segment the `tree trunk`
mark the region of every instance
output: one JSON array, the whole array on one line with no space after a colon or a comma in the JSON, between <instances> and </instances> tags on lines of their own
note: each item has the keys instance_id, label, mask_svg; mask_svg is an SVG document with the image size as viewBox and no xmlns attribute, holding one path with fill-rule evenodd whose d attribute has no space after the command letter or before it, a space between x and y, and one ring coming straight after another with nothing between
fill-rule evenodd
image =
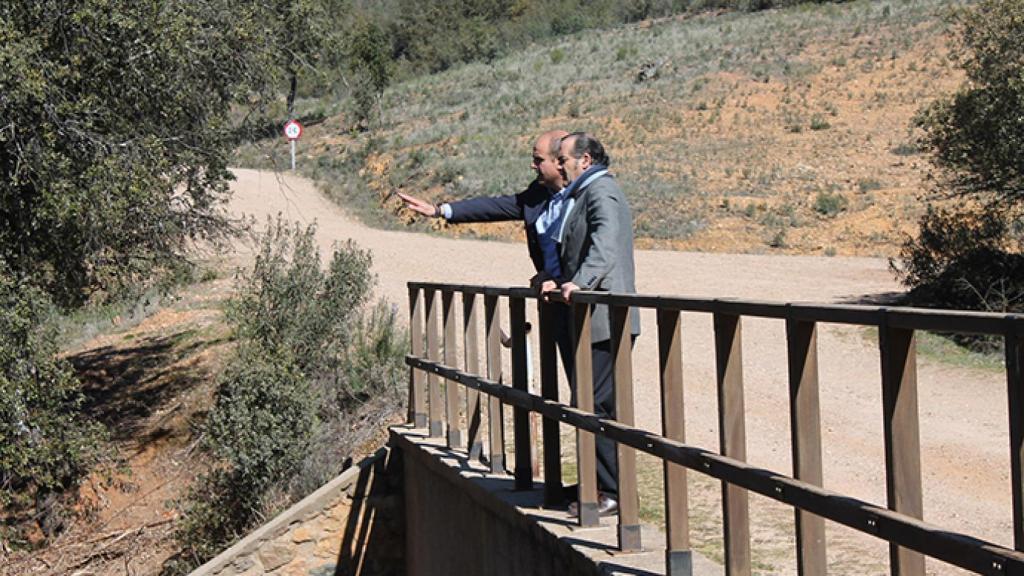
<instances>
[{"instance_id":1,"label":"tree trunk","mask_svg":"<svg viewBox=\"0 0 1024 576\"><path fill-rule=\"evenodd\" d=\"M287 99L287 111L288 119L291 120L295 119L294 110L294 105L297 89L297 72L293 69L289 69L290 83L290 88Z\"/></svg>"}]
</instances>

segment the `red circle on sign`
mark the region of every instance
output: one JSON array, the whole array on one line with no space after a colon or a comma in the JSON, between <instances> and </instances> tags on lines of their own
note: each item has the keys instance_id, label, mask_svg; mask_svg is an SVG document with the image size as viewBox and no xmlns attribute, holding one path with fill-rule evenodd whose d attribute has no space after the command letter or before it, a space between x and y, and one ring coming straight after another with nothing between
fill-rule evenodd
<instances>
[{"instance_id":1,"label":"red circle on sign","mask_svg":"<svg viewBox=\"0 0 1024 576\"><path fill-rule=\"evenodd\" d=\"M303 127L297 120L291 120L284 125L283 132L286 138L290 140L296 140L300 138L303 132Z\"/></svg>"}]
</instances>

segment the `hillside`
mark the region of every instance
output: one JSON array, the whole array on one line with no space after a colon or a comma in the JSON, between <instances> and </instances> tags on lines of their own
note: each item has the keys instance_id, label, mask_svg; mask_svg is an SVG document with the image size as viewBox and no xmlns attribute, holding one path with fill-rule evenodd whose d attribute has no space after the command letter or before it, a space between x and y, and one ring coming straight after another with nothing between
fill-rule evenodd
<instances>
[{"instance_id":1,"label":"hillside","mask_svg":"<svg viewBox=\"0 0 1024 576\"><path fill-rule=\"evenodd\" d=\"M963 77L949 59L943 14L954 3L947 0L913 0L813 5L748 14L724 13L650 21L619 29L583 33L538 45L495 62L472 64L397 85L385 92L380 127L368 133L353 132L340 103L326 100L300 102L300 112L327 116L325 121L309 128L300 144L299 171L320 181L334 198L372 225L438 227L438 222L413 222L391 195L396 189L438 201L516 191L530 178L528 150L535 133L555 127L591 130L604 140L633 205L639 246L724 252L891 256L901 235L914 230L930 165L915 144L911 120L921 105L957 86ZM287 144L280 138L241 148L238 161L249 166L287 166ZM507 238L518 238L518 227L513 226L451 227L445 234Z\"/></svg>"}]
</instances>

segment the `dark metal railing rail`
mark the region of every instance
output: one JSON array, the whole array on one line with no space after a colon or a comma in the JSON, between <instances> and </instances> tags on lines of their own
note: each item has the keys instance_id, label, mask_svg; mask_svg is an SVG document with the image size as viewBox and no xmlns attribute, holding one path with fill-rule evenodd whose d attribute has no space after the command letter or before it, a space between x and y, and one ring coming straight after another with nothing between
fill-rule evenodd
<instances>
[{"instance_id":1,"label":"dark metal railing rail","mask_svg":"<svg viewBox=\"0 0 1024 576\"><path fill-rule=\"evenodd\" d=\"M824 518L889 541L891 572L900 575L924 575L924 554L982 574L1024 574L1024 485L1021 474L1024 440L1024 316L983 313L843 305L803 304L577 292L572 303L577 408L558 403L558 372L551 306L529 289L410 282L411 338L410 419L439 439L446 429L448 445L480 455L481 392L486 395L490 466L494 472L506 472L502 405L513 408L514 481L518 489L533 488L529 412L543 415L544 491L546 505L562 502L559 422L576 428L580 526L598 524L595 470L595 434L618 442L620 503L619 548L627 552L641 549L635 458L636 449L654 455L664 461L667 542L666 573L675 575L691 573L686 472L694 470L722 480L726 573L739 576L751 573L748 490L795 507L797 562L800 575L826 574ZM1014 548L1010 549L923 522L915 341L915 330L996 335L1005 339ZM822 488L821 436L816 339L818 322L876 326L879 331L888 509ZM786 322L793 476L746 465L741 335L742 316L782 319ZM720 453L685 444L680 316L683 311L713 314L717 370ZM634 428L629 314L632 307L656 309L662 412L662 435ZM593 416L589 325L595 304L608 304L611 321L617 420ZM527 392L526 300L536 300L538 306L541 396ZM499 298L507 298L511 327L512 387L506 386L501 367ZM484 302L486 372L479 374L477 310L481 295ZM459 370L454 296L461 293L463 310L464 368ZM457 385L442 386L444 381L465 386L465 438ZM436 321L443 317L443 360Z\"/></svg>"}]
</instances>

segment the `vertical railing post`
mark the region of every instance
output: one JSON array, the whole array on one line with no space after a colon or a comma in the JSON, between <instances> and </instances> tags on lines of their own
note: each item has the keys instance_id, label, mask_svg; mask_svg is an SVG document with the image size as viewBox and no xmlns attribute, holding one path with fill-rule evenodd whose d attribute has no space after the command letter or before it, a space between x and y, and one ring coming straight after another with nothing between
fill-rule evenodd
<instances>
[{"instance_id":1,"label":"vertical railing post","mask_svg":"<svg viewBox=\"0 0 1024 576\"><path fill-rule=\"evenodd\" d=\"M554 305L538 299L539 341L541 393L546 400L558 402L558 377L556 331ZM555 506L561 504L564 500L561 476L561 457L559 420L544 418L542 422L544 482L544 506Z\"/></svg>"},{"instance_id":2,"label":"vertical railing post","mask_svg":"<svg viewBox=\"0 0 1024 576\"><path fill-rule=\"evenodd\" d=\"M685 443L685 430L680 315L679 311L659 309L657 314L662 416L662 434L669 439ZM689 533L687 476L685 467L665 460L663 464L665 492L666 552L666 576L692 576L692 556Z\"/></svg>"},{"instance_id":3,"label":"vertical railing post","mask_svg":"<svg viewBox=\"0 0 1024 576\"><path fill-rule=\"evenodd\" d=\"M498 296L488 294L484 296L487 375L488 379L494 382L503 382L501 357L500 310L498 303ZM502 404L496 396L488 396L488 432L489 456L491 472L496 474L505 472L505 455L503 425L503 411Z\"/></svg>"},{"instance_id":4,"label":"vertical railing post","mask_svg":"<svg viewBox=\"0 0 1024 576\"><path fill-rule=\"evenodd\" d=\"M714 324L716 347L720 445L722 454L740 461L746 461L744 398L742 368L740 316L714 313ZM723 514L726 575L731 576L750 576L751 570L748 493L742 488L723 482Z\"/></svg>"},{"instance_id":5,"label":"vertical railing post","mask_svg":"<svg viewBox=\"0 0 1024 576\"><path fill-rule=\"evenodd\" d=\"M613 305L608 308L611 328L613 367L613 381L615 400L615 420L631 428L635 423L634 389L632 363L632 338L630 317L631 309L627 306ZM634 448L617 443L619 502L619 516L618 539L619 549L623 551L639 551L641 547L641 534L639 518L639 502L636 467L636 452Z\"/></svg>"},{"instance_id":6,"label":"vertical railing post","mask_svg":"<svg viewBox=\"0 0 1024 576\"><path fill-rule=\"evenodd\" d=\"M913 330L890 327L884 317L879 329L879 339L882 373L882 388L887 496L889 508L900 513L919 519L923 517L923 506L916 369L915 335ZM890 548L891 574L898 576L918 576L924 574L924 556L920 553L892 544Z\"/></svg>"},{"instance_id":7,"label":"vertical railing post","mask_svg":"<svg viewBox=\"0 0 1024 576\"><path fill-rule=\"evenodd\" d=\"M425 293L427 314L426 323L427 359L437 363L440 359L440 347L438 331L438 319L439 311L437 291L433 289L426 289ZM429 390L429 438L440 438L443 433L443 409L441 397L441 390L440 377L431 372L426 376Z\"/></svg>"},{"instance_id":8,"label":"vertical railing post","mask_svg":"<svg viewBox=\"0 0 1024 576\"><path fill-rule=\"evenodd\" d=\"M528 380L525 299L521 297L513 297L509 299L510 311L511 335L512 372L513 388L528 393ZM526 408L513 407L513 437L515 453L515 463L514 468L515 486L516 490L528 490L532 488L532 445L529 412Z\"/></svg>"},{"instance_id":9,"label":"vertical railing post","mask_svg":"<svg viewBox=\"0 0 1024 576\"><path fill-rule=\"evenodd\" d=\"M411 354L419 358L423 356L424 348L424 324L423 320L424 310L422 291L419 287L409 283L408 288L409 294ZM410 367L410 396L409 400L410 420L416 428L425 428L427 424L426 403L426 374L421 370Z\"/></svg>"},{"instance_id":10,"label":"vertical railing post","mask_svg":"<svg viewBox=\"0 0 1024 576\"><path fill-rule=\"evenodd\" d=\"M470 374L478 374L480 369L479 362L479 353L477 307L477 297L476 293L464 292L463 297L463 322L465 371ZM480 432L481 418L481 404L479 391L470 387L466 391L467 447L471 461L479 458L482 452L482 444Z\"/></svg>"},{"instance_id":11,"label":"vertical railing post","mask_svg":"<svg viewBox=\"0 0 1024 576\"><path fill-rule=\"evenodd\" d=\"M788 355L789 388L792 456L794 477L817 486L822 486L822 460L816 326L814 322L787 319L786 328ZM801 576L825 575L827 563L825 544L824 520L820 517L797 508L795 512L797 560L798 572Z\"/></svg>"},{"instance_id":12,"label":"vertical railing post","mask_svg":"<svg viewBox=\"0 0 1024 576\"><path fill-rule=\"evenodd\" d=\"M589 303L573 304L574 352L573 381L578 409L594 414L593 363L591 344L591 328L593 307ZM595 526L599 524L598 497L596 470L596 443L594 434L585 430L577 428L578 509L579 526Z\"/></svg>"},{"instance_id":13,"label":"vertical railing post","mask_svg":"<svg viewBox=\"0 0 1024 576\"><path fill-rule=\"evenodd\" d=\"M454 368L458 368L457 335L457 327L454 300L454 291L445 289L442 294L444 352L444 365ZM459 412L459 384L452 381L445 381L445 411L447 418L447 443L449 448L461 448L462 438L461 420Z\"/></svg>"},{"instance_id":14,"label":"vertical railing post","mask_svg":"<svg viewBox=\"0 0 1024 576\"><path fill-rule=\"evenodd\" d=\"M1014 548L1018 551L1024 551L1024 478L1022 478L1022 460L1024 460L1024 346L1017 331L1021 325L1016 322L1008 322L1008 331L1005 341L1008 399L1011 481L1013 515Z\"/></svg>"}]
</instances>

